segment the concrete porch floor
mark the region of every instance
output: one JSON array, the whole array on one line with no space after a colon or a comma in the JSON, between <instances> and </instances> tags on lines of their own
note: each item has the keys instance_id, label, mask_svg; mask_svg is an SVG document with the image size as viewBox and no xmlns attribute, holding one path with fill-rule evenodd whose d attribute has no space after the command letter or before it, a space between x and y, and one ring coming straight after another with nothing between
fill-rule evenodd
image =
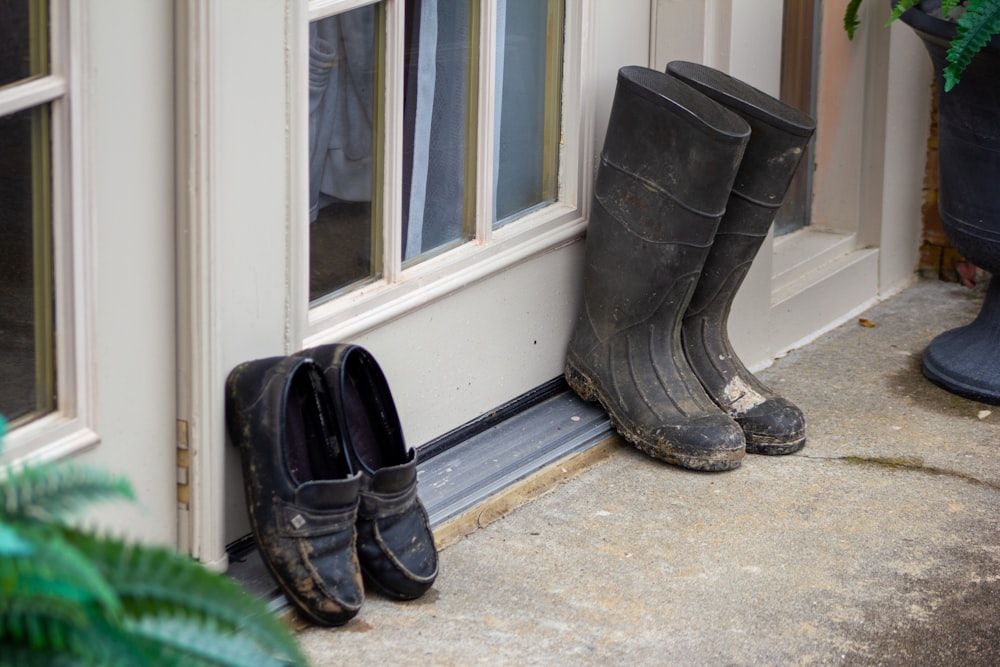
<instances>
[{"instance_id":1,"label":"concrete porch floor","mask_svg":"<svg viewBox=\"0 0 1000 667\"><path fill-rule=\"evenodd\" d=\"M807 415L809 440L804 451L785 457L748 456L739 470L717 474L696 473L661 464L614 440L542 473L539 479L437 532L442 544L440 578L424 599L396 604L371 592L360 614L342 629L308 628L299 637L313 665L618 664L735 665L819 664L874 665L1000 665L1000 409L956 397L927 382L920 373L920 353L937 332L972 321L984 291L924 280L862 315L876 326L862 328L855 319L777 362L759 376L799 405Z\"/></svg>"}]
</instances>

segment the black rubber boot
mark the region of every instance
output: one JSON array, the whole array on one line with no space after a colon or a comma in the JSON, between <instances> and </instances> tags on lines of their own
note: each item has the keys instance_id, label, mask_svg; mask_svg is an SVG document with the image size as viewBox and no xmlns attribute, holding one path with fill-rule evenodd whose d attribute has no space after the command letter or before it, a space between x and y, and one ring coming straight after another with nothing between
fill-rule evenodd
<instances>
[{"instance_id":1,"label":"black rubber boot","mask_svg":"<svg viewBox=\"0 0 1000 667\"><path fill-rule=\"evenodd\" d=\"M687 364L680 341L681 322L716 231L750 132L745 121L665 73L640 67L621 68L598 172L586 241L583 304L568 351L565 375L570 386L584 399L600 401L620 435L644 452L663 461L693 469L717 471L738 468L744 455L744 437L740 427L712 402Z\"/></svg>"},{"instance_id":2,"label":"black rubber boot","mask_svg":"<svg viewBox=\"0 0 1000 667\"><path fill-rule=\"evenodd\" d=\"M739 115L750 125L751 135L723 217L683 323L683 347L690 365L712 399L744 429L747 452L776 455L798 452L805 444L805 419L797 407L762 384L745 367L735 353L728 338L727 324L733 300L769 230L815 127L815 123L809 116L742 82L706 66L687 62L671 62L666 71Z\"/></svg>"}]
</instances>

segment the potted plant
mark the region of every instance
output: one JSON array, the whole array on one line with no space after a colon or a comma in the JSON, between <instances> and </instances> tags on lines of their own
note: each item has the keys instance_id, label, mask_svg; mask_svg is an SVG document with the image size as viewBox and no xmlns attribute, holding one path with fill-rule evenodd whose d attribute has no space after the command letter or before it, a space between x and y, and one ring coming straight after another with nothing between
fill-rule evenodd
<instances>
[{"instance_id":1,"label":"potted plant","mask_svg":"<svg viewBox=\"0 0 1000 667\"><path fill-rule=\"evenodd\" d=\"M143 667L150 665L218 666L305 665L305 660L292 634L265 606L231 581L166 548L127 543L80 527L72 518L80 507L92 501L134 497L127 481L98 470L61 462L0 470L0 665L117 665ZM0 416L0 450L6 423Z\"/></svg>"},{"instance_id":2,"label":"potted plant","mask_svg":"<svg viewBox=\"0 0 1000 667\"><path fill-rule=\"evenodd\" d=\"M981 312L973 323L942 333L932 341L923 354L923 374L954 394L1000 406L1000 277L1000 180L1000 36L1000 1L991 0L893 0L890 22L898 18L911 27L922 40L935 68L938 93L939 206L944 230L951 244L971 262L993 274ZM850 0L843 23L850 36L858 25L858 8L862 0Z\"/></svg>"},{"instance_id":3,"label":"potted plant","mask_svg":"<svg viewBox=\"0 0 1000 667\"><path fill-rule=\"evenodd\" d=\"M901 18L912 27L914 22L939 26L936 30L947 43L946 63L941 70L945 91L950 91L959 81L962 74L977 53L989 44L994 37L1000 33L1000 4L994 0L892 0L892 12L887 24ZM858 13L863 0L850 0L845 11L844 26L849 38L853 38L855 32L860 23ZM925 21L922 15L939 21ZM951 26L945 26L942 22L949 22Z\"/></svg>"}]
</instances>

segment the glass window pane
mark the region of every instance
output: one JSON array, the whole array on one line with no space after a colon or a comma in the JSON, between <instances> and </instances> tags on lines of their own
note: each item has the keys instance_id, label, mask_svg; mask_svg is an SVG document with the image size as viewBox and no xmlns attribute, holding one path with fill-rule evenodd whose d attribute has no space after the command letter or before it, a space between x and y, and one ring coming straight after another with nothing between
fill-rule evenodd
<instances>
[{"instance_id":1,"label":"glass window pane","mask_svg":"<svg viewBox=\"0 0 1000 667\"><path fill-rule=\"evenodd\" d=\"M562 0L500 0L498 4L498 41L495 140L495 226L500 225L521 214L555 199L557 181L562 49Z\"/></svg>"},{"instance_id":2,"label":"glass window pane","mask_svg":"<svg viewBox=\"0 0 1000 667\"><path fill-rule=\"evenodd\" d=\"M370 280L379 275L380 237L377 224L376 185L378 116L376 92L379 88L379 49L376 42L382 13L377 5L370 5L310 23L309 92L310 269L310 299L314 303L350 285Z\"/></svg>"},{"instance_id":3,"label":"glass window pane","mask_svg":"<svg viewBox=\"0 0 1000 667\"><path fill-rule=\"evenodd\" d=\"M46 4L45 0L0 0L0 87L19 80L48 73L48 57Z\"/></svg>"},{"instance_id":4,"label":"glass window pane","mask_svg":"<svg viewBox=\"0 0 1000 667\"><path fill-rule=\"evenodd\" d=\"M473 41L479 5L468 0L417 0L406 4L406 28L404 94L403 258L408 260L453 246L472 237L474 229L474 116L478 91L476 80L477 61Z\"/></svg>"},{"instance_id":5,"label":"glass window pane","mask_svg":"<svg viewBox=\"0 0 1000 667\"><path fill-rule=\"evenodd\" d=\"M16 424L55 409L55 390L52 315L53 307L51 244L49 149L49 109L47 105L0 118L0 412Z\"/></svg>"}]
</instances>

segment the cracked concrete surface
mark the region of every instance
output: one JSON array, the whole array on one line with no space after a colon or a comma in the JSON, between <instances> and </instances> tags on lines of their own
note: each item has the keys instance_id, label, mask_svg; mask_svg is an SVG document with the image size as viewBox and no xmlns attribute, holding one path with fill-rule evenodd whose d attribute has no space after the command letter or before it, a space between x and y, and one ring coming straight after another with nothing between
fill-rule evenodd
<instances>
[{"instance_id":1,"label":"cracked concrete surface","mask_svg":"<svg viewBox=\"0 0 1000 667\"><path fill-rule=\"evenodd\" d=\"M342 629L308 629L299 636L315 666L358 662L406 664L640 664L1000 665L1000 409L952 396L923 379L919 369L920 352L936 333L974 318L983 292L937 282L921 282L863 314L875 327L862 327L854 320L760 372L761 379L798 404L807 415L809 440L804 451L785 457L748 456L739 470L723 473L695 473L659 463L622 444L597 465L443 551L439 581L422 600L401 604L370 594L360 614Z\"/></svg>"}]
</instances>

